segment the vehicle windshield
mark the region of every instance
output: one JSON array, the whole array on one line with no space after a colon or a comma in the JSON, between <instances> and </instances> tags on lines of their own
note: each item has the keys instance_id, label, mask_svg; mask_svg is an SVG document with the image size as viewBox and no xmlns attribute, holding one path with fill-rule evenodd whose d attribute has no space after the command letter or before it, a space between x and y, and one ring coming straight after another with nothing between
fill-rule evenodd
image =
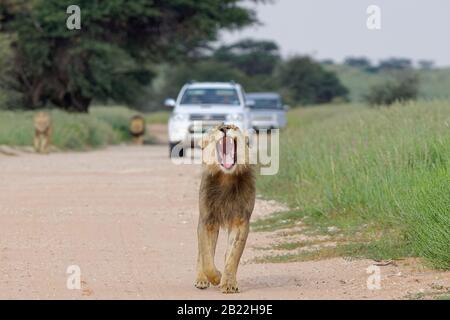
<instances>
[{"instance_id":1,"label":"vehicle windshield","mask_svg":"<svg viewBox=\"0 0 450 320\"><path fill-rule=\"evenodd\" d=\"M253 100L255 105L250 108L254 109L281 109L281 104L282 106L280 99L276 98L248 98L248 100Z\"/></svg>"},{"instance_id":2,"label":"vehicle windshield","mask_svg":"<svg viewBox=\"0 0 450 320\"><path fill-rule=\"evenodd\" d=\"M231 105L240 105L239 99L236 89L205 88L200 88L196 89L192 88L185 91L180 103L182 105L203 105L208 104Z\"/></svg>"}]
</instances>

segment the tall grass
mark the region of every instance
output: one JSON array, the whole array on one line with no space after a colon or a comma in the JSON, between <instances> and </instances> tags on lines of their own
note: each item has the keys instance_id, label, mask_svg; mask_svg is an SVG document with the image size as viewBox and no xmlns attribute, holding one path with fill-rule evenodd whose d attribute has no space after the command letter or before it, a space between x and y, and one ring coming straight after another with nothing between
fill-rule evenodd
<instances>
[{"instance_id":1,"label":"tall grass","mask_svg":"<svg viewBox=\"0 0 450 320\"><path fill-rule=\"evenodd\" d=\"M369 233L383 243L380 248L390 243L403 250L403 254L412 254L425 257L436 267L450 268L450 102L420 102L372 110L363 106L333 106L312 108L292 111L289 116L290 124L282 135L280 173L275 176L260 177L258 186L265 194L285 201L295 208L294 216L298 219L306 217L313 224L325 224L338 226L342 231L350 233Z\"/></svg>"},{"instance_id":2,"label":"tall grass","mask_svg":"<svg viewBox=\"0 0 450 320\"><path fill-rule=\"evenodd\" d=\"M53 126L52 143L55 147L65 150L69 149L74 150L80 150L125 142L130 138L128 132L129 119L136 113L131 110L123 107L93 107L89 114L80 114L68 113L58 110L53 110L49 111L52 119ZM0 111L0 145L21 146L31 146L33 142L33 118L35 113L30 111Z\"/></svg>"}]
</instances>

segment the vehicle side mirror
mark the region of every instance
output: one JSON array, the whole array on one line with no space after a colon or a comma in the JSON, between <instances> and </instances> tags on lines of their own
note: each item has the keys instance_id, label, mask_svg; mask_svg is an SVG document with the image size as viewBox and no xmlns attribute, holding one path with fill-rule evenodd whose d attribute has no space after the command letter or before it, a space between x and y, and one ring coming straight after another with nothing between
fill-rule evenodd
<instances>
[{"instance_id":1,"label":"vehicle side mirror","mask_svg":"<svg viewBox=\"0 0 450 320\"><path fill-rule=\"evenodd\" d=\"M289 105L284 105L283 108L285 111L289 111L290 107Z\"/></svg>"},{"instance_id":2,"label":"vehicle side mirror","mask_svg":"<svg viewBox=\"0 0 450 320\"><path fill-rule=\"evenodd\" d=\"M255 101L253 100L247 100L246 102L246 106L250 108L253 108L255 105Z\"/></svg>"},{"instance_id":3,"label":"vehicle side mirror","mask_svg":"<svg viewBox=\"0 0 450 320\"><path fill-rule=\"evenodd\" d=\"M165 106L170 108L174 108L176 104L175 100L170 98L169 98L165 100L164 103Z\"/></svg>"}]
</instances>

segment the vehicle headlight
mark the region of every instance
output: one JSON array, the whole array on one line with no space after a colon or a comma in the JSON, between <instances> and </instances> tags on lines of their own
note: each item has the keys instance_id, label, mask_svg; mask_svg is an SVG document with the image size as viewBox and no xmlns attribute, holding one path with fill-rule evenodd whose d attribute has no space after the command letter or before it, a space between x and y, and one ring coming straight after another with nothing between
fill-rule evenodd
<instances>
[{"instance_id":1,"label":"vehicle headlight","mask_svg":"<svg viewBox=\"0 0 450 320\"><path fill-rule=\"evenodd\" d=\"M172 120L175 121L184 121L188 120L188 114L183 114L177 113L172 115Z\"/></svg>"},{"instance_id":2,"label":"vehicle headlight","mask_svg":"<svg viewBox=\"0 0 450 320\"><path fill-rule=\"evenodd\" d=\"M230 121L242 121L243 119L243 114L237 113L233 114L231 114L227 115L227 120Z\"/></svg>"}]
</instances>

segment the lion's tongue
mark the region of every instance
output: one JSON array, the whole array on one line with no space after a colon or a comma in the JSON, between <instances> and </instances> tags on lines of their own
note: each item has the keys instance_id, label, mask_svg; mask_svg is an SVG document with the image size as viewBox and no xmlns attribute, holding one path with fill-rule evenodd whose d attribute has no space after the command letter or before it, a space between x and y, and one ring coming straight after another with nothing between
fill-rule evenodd
<instances>
[{"instance_id":1,"label":"lion's tongue","mask_svg":"<svg viewBox=\"0 0 450 320\"><path fill-rule=\"evenodd\" d=\"M222 164L224 168L229 169L234 165L234 142L232 138L230 137L225 137L223 138L222 149Z\"/></svg>"}]
</instances>

